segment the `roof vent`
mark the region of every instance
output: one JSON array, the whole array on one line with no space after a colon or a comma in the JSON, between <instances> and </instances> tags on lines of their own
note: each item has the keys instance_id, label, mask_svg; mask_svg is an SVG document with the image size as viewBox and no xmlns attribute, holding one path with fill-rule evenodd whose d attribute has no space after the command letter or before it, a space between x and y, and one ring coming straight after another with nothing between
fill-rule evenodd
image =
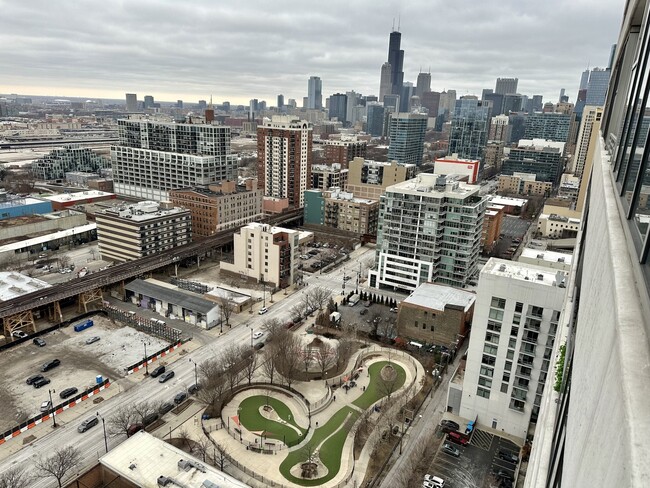
<instances>
[{"instance_id":1,"label":"roof vent","mask_svg":"<svg viewBox=\"0 0 650 488\"><path fill-rule=\"evenodd\" d=\"M505 272L506 270L506 266L505 264L501 264L499 267L499 271L501 272Z\"/></svg>"},{"instance_id":2,"label":"roof vent","mask_svg":"<svg viewBox=\"0 0 650 488\"><path fill-rule=\"evenodd\" d=\"M537 274L536 276L538 281L539 279L540 281L544 279L544 275L542 274Z\"/></svg>"}]
</instances>

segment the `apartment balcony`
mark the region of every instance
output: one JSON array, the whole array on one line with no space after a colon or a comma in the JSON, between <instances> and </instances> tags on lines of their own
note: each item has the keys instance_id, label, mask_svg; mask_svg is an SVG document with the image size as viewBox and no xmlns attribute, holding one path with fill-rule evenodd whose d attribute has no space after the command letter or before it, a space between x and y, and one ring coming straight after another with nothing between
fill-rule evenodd
<instances>
[{"instance_id":1,"label":"apartment balcony","mask_svg":"<svg viewBox=\"0 0 650 488\"><path fill-rule=\"evenodd\" d=\"M532 372L532 368L528 367L526 367L518 366L515 371L515 376L530 379L531 377Z\"/></svg>"},{"instance_id":2,"label":"apartment balcony","mask_svg":"<svg viewBox=\"0 0 650 488\"><path fill-rule=\"evenodd\" d=\"M527 397L527 392L523 390L519 389L513 389L513 391L511 397L512 399L517 400L524 402L526 401Z\"/></svg>"}]
</instances>

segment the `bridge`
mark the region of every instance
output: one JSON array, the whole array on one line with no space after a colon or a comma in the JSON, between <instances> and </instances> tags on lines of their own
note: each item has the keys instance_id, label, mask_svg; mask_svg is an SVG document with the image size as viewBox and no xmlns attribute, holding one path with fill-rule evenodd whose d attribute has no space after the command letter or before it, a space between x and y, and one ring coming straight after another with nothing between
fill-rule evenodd
<instances>
[{"instance_id":1,"label":"bridge","mask_svg":"<svg viewBox=\"0 0 650 488\"><path fill-rule=\"evenodd\" d=\"M0 303L0 317L3 321L5 336L9 336L12 331L26 327L34 331L33 309L48 307L50 321L61 321L60 300L78 296L80 307L102 299L101 288L128 280L163 267L179 263L188 258L199 257L212 249L218 249L231 242L234 234L238 229L228 229L204 239L135 260L117 264L101 271L60 284L17 297L13 299ZM300 208L261 220L272 225L281 225L301 220L304 210Z\"/></svg>"}]
</instances>

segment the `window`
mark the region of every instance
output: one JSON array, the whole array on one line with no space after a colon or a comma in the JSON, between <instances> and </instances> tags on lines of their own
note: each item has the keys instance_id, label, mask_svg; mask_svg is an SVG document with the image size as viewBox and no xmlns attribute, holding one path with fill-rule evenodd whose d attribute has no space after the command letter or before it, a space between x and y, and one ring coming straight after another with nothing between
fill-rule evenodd
<instances>
[{"instance_id":1,"label":"window","mask_svg":"<svg viewBox=\"0 0 650 488\"><path fill-rule=\"evenodd\" d=\"M511 333L509 334L513 337L517 337L518 336L518 332L519 328L513 326L511 329Z\"/></svg>"},{"instance_id":2,"label":"window","mask_svg":"<svg viewBox=\"0 0 650 488\"><path fill-rule=\"evenodd\" d=\"M489 399L490 395L490 390L480 387L478 387L477 390L477 395L484 398Z\"/></svg>"},{"instance_id":3,"label":"window","mask_svg":"<svg viewBox=\"0 0 650 488\"><path fill-rule=\"evenodd\" d=\"M517 339L515 338L510 338L509 341L508 347L511 348L515 348L516 346Z\"/></svg>"},{"instance_id":4,"label":"window","mask_svg":"<svg viewBox=\"0 0 650 488\"><path fill-rule=\"evenodd\" d=\"M523 303L519 302L516 302L515 308L515 312L520 313L522 312L523 308Z\"/></svg>"},{"instance_id":5,"label":"window","mask_svg":"<svg viewBox=\"0 0 650 488\"><path fill-rule=\"evenodd\" d=\"M500 336L498 334L488 331L486 333L485 342L494 344L498 344Z\"/></svg>"},{"instance_id":6,"label":"window","mask_svg":"<svg viewBox=\"0 0 650 488\"><path fill-rule=\"evenodd\" d=\"M494 366L496 362L496 358L492 356L489 356L484 354L482 357L482 363L487 365L490 366Z\"/></svg>"},{"instance_id":7,"label":"window","mask_svg":"<svg viewBox=\"0 0 650 488\"><path fill-rule=\"evenodd\" d=\"M485 344L484 347L484 352L490 354L496 355L497 353L497 349L499 349L495 346L489 345L490 344Z\"/></svg>"},{"instance_id":8,"label":"window","mask_svg":"<svg viewBox=\"0 0 650 488\"><path fill-rule=\"evenodd\" d=\"M494 370L491 368L485 366L481 366L480 370L480 374L484 376L491 377L493 377Z\"/></svg>"},{"instance_id":9,"label":"window","mask_svg":"<svg viewBox=\"0 0 650 488\"><path fill-rule=\"evenodd\" d=\"M505 382L509 382L510 380L510 374L509 372L505 372L503 375L502 381Z\"/></svg>"},{"instance_id":10,"label":"window","mask_svg":"<svg viewBox=\"0 0 650 488\"><path fill-rule=\"evenodd\" d=\"M519 325L521 321L521 315L519 314L514 314L513 317L513 321L512 319L513 324Z\"/></svg>"},{"instance_id":11,"label":"window","mask_svg":"<svg viewBox=\"0 0 650 488\"><path fill-rule=\"evenodd\" d=\"M512 362L510 361L506 361L505 363L504 370L506 371L510 371L512 367Z\"/></svg>"},{"instance_id":12,"label":"window","mask_svg":"<svg viewBox=\"0 0 650 488\"><path fill-rule=\"evenodd\" d=\"M501 323L489 320L488 319L487 328L488 330L496 332L500 332L501 330Z\"/></svg>"},{"instance_id":13,"label":"window","mask_svg":"<svg viewBox=\"0 0 650 488\"><path fill-rule=\"evenodd\" d=\"M491 308L489 314L489 318L492 319L499 320L499 321L503 320L503 314L504 314L503 310L499 310L497 309Z\"/></svg>"},{"instance_id":14,"label":"window","mask_svg":"<svg viewBox=\"0 0 650 488\"><path fill-rule=\"evenodd\" d=\"M491 307L502 309L505 309L506 300L502 298L494 297L492 297L491 303Z\"/></svg>"},{"instance_id":15,"label":"window","mask_svg":"<svg viewBox=\"0 0 650 488\"><path fill-rule=\"evenodd\" d=\"M490 388L492 384L492 380L486 378L480 377L479 376L478 384L482 386L484 386Z\"/></svg>"},{"instance_id":16,"label":"window","mask_svg":"<svg viewBox=\"0 0 650 488\"><path fill-rule=\"evenodd\" d=\"M502 383L500 391L502 392L500 393L507 393L508 389L508 383Z\"/></svg>"}]
</instances>

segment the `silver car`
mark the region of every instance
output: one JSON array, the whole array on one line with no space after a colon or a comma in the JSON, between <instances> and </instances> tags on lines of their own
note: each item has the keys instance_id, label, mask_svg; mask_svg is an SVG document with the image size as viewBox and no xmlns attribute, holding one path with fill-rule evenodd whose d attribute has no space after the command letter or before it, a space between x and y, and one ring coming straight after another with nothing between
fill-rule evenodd
<instances>
[{"instance_id":1,"label":"silver car","mask_svg":"<svg viewBox=\"0 0 650 488\"><path fill-rule=\"evenodd\" d=\"M83 433L98 424L98 417L97 419L96 415L85 420L79 425L78 430L79 433Z\"/></svg>"}]
</instances>

